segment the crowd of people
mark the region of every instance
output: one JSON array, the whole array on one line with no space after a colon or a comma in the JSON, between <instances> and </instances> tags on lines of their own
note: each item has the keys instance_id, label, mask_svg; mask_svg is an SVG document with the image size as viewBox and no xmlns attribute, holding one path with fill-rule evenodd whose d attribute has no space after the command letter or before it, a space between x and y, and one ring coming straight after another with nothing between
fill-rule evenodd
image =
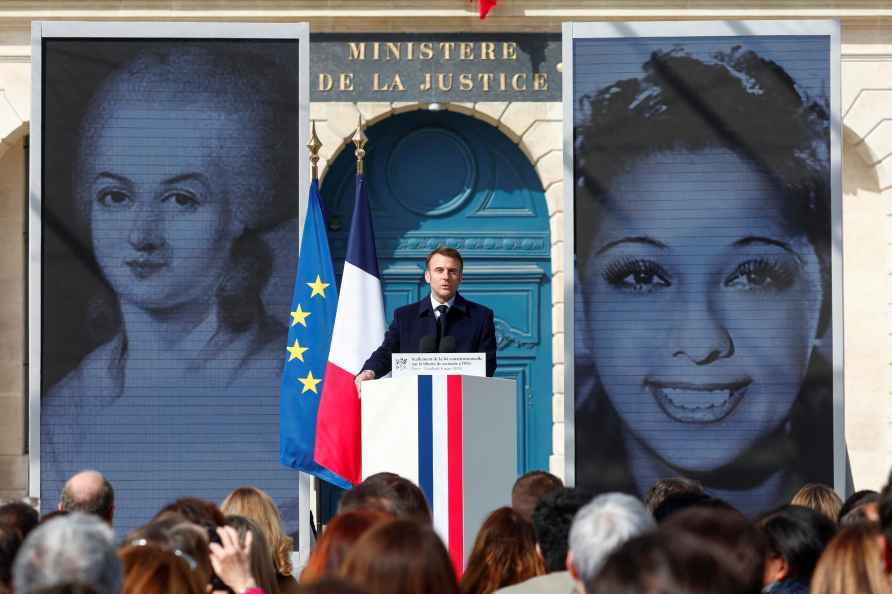
<instances>
[{"instance_id":1,"label":"crowd of people","mask_svg":"<svg viewBox=\"0 0 892 594\"><path fill-rule=\"evenodd\" d=\"M484 520L463 567L458 569L433 525L430 507L418 485L391 472L373 475L343 495L336 515L323 529L304 568L292 566L293 540L285 534L277 506L265 492L252 487L239 487L218 505L199 498L181 498L162 508L147 524L126 535L114 535L115 502L113 485L97 471L82 471L67 481L57 510L42 516L26 502L10 502L0 507L0 594L702 594L892 594L892 477L882 492L858 491L843 502L829 486L817 484L802 486L789 503L751 519L689 478L662 478L648 492L644 501L624 493L594 494L563 485L560 479L544 471L529 472L515 481L510 505L495 510Z\"/></svg>"}]
</instances>

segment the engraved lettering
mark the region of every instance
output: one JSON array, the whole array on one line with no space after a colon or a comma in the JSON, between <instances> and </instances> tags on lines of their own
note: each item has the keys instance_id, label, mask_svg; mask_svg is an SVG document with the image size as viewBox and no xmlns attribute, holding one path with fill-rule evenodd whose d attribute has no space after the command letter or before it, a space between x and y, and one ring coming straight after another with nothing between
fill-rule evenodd
<instances>
[{"instance_id":1,"label":"engraved lettering","mask_svg":"<svg viewBox=\"0 0 892 594\"><path fill-rule=\"evenodd\" d=\"M442 57L444 60L448 60L452 59L452 53L455 46L455 42L440 42L439 46Z\"/></svg>"},{"instance_id":2,"label":"engraved lettering","mask_svg":"<svg viewBox=\"0 0 892 594\"><path fill-rule=\"evenodd\" d=\"M518 55L517 52L517 46L515 42L505 42L502 46L502 60L516 60Z\"/></svg>"},{"instance_id":3,"label":"engraved lettering","mask_svg":"<svg viewBox=\"0 0 892 594\"><path fill-rule=\"evenodd\" d=\"M548 91L548 86L547 73L533 73L533 91Z\"/></svg>"},{"instance_id":4,"label":"engraved lettering","mask_svg":"<svg viewBox=\"0 0 892 594\"><path fill-rule=\"evenodd\" d=\"M424 74L424 79L419 88L420 91L425 92L430 91L432 86L432 76L430 72Z\"/></svg>"},{"instance_id":5,"label":"engraved lettering","mask_svg":"<svg viewBox=\"0 0 892 594\"><path fill-rule=\"evenodd\" d=\"M353 80L353 73L341 73L339 83L339 91L354 91Z\"/></svg>"},{"instance_id":6,"label":"engraved lettering","mask_svg":"<svg viewBox=\"0 0 892 594\"><path fill-rule=\"evenodd\" d=\"M459 77L459 86L460 90L465 91L469 91L473 89L473 80L470 74L466 73L462 73Z\"/></svg>"},{"instance_id":7,"label":"engraved lettering","mask_svg":"<svg viewBox=\"0 0 892 594\"><path fill-rule=\"evenodd\" d=\"M365 60L365 56L366 42L348 42L348 60L352 61L355 60Z\"/></svg>"},{"instance_id":8,"label":"engraved lettering","mask_svg":"<svg viewBox=\"0 0 892 594\"><path fill-rule=\"evenodd\" d=\"M419 59L426 60L431 60L433 57L433 46L432 42L421 42L419 45Z\"/></svg>"},{"instance_id":9,"label":"engraved lettering","mask_svg":"<svg viewBox=\"0 0 892 594\"><path fill-rule=\"evenodd\" d=\"M459 56L460 60L474 60L473 43L469 42L460 42L459 45Z\"/></svg>"},{"instance_id":10,"label":"engraved lettering","mask_svg":"<svg viewBox=\"0 0 892 594\"><path fill-rule=\"evenodd\" d=\"M401 58L400 43L388 42L385 47L386 51L385 60L400 60Z\"/></svg>"},{"instance_id":11,"label":"engraved lettering","mask_svg":"<svg viewBox=\"0 0 892 594\"><path fill-rule=\"evenodd\" d=\"M453 83L453 73L440 73L437 78L438 82L438 86L439 90L446 91L450 91L452 87ZM447 79L448 81L448 86L447 83Z\"/></svg>"},{"instance_id":12,"label":"engraved lettering","mask_svg":"<svg viewBox=\"0 0 892 594\"><path fill-rule=\"evenodd\" d=\"M480 56L482 60L496 60L496 44L493 42L482 42L480 48Z\"/></svg>"},{"instance_id":13,"label":"engraved lettering","mask_svg":"<svg viewBox=\"0 0 892 594\"><path fill-rule=\"evenodd\" d=\"M482 73L478 75L478 77L482 84L482 88L483 92L490 92L490 85L492 84L494 77L494 73Z\"/></svg>"},{"instance_id":14,"label":"engraved lettering","mask_svg":"<svg viewBox=\"0 0 892 594\"><path fill-rule=\"evenodd\" d=\"M331 75L327 73L320 73L318 80L318 90L322 92L328 92L332 90L333 86L333 80Z\"/></svg>"},{"instance_id":15,"label":"engraved lettering","mask_svg":"<svg viewBox=\"0 0 892 594\"><path fill-rule=\"evenodd\" d=\"M527 90L527 73L516 73L512 78L512 86L513 90L518 91L523 91Z\"/></svg>"}]
</instances>

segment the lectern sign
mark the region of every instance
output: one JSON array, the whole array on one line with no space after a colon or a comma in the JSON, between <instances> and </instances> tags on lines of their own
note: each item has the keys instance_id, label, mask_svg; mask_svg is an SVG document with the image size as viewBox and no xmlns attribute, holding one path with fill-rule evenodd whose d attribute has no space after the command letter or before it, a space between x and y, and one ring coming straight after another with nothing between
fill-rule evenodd
<instances>
[{"instance_id":1,"label":"lectern sign","mask_svg":"<svg viewBox=\"0 0 892 594\"><path fill-rule=\"evenodd\" d=\"M392 355L392 377L427 375L463 375L481 377L486 377L486 353L400 353Z\"/></svg>"}]
</instances>

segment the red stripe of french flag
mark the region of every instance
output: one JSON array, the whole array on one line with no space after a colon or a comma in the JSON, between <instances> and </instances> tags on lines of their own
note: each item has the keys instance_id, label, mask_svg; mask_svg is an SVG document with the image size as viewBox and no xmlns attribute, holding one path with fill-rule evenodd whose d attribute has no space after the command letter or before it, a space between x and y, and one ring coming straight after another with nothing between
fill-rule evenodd
<instances>
[{"instance_id":1,"label":"red stripe of french flag","mask_svg":"<svg viewBox=\"0 0 892 594\"><path fill-rule=\"evenodd\" d=\"M459 580L463 574L464 560L463 478L462 411L462 376L450 375L447 379L447 438L448 460L447 464L448 498L448 550Z\"/></svg>"},{"instance_id":2,"label":"red stripe of french flag","mask_svg":"<svg viewBox=\"0 0 892 594\"><path fill-rule=\"evenodd\" d=\"M357 175L356 186L356 197L331 344L318 412L315 451L315 462L354 484L361 481L361 427L360 404L353 377L361 371L364 361L382 342L385 331L384 305L365 179Z\"/></svg>"}]
</instances>

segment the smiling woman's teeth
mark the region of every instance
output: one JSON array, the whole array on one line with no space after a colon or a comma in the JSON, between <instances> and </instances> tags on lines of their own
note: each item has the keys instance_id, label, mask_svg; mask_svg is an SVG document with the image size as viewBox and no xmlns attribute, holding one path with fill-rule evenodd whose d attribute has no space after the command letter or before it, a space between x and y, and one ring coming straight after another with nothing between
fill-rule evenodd
<instances>
[{"instance_id":1,"label":"smiling woman's teeth","mask_svg":"<svg viewBox=\"0 0 892 594\"><path fill-rule=\"evenodd\" d=\"M661 390L674 405L686 408L692 409L712 407L720 405L727 401L731 397L732 393L730 389L712 390L685 390L673 388L662 388Z\"/></svg>"},{"instance_id":2,"label":"smiling woman's teeth","mask_svg":"<svg viewBox=\"0 0 892 594\"><path fill-rule=\"evenodd\" d=\"M663 411L671 418L677 421L689 423L709 423L718 421L729 415L743 398L748 386L747 384L712 389L704 388L657 386L653 384L649 385L649 390Z\"/></svg>"}]
</instances>

